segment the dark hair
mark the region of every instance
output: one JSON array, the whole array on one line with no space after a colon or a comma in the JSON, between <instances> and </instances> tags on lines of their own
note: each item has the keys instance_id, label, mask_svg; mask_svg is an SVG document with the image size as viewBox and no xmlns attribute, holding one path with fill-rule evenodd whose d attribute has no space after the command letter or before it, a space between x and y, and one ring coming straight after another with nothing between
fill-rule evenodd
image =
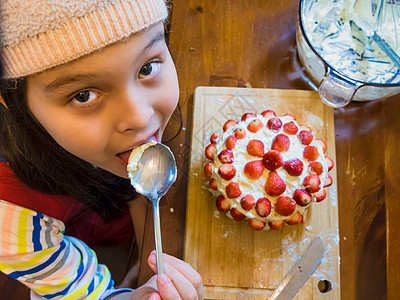
<instances>
[{"instance_id":1,"label":"dark hair","mask_svg":"<svg viewBox=\"0 0 400 300\"><path fill-rule=\"evenodd\" d=\"M26 96L27 89L26 78L15 80L1 80L0 87L0 92L8 108L0 104L0 154L8 162L10 167L23 183L31 188L43 193L58 195L70 195L98 213L105 221L109 221L118 216L121 211L122 203L136 194L128 179L121 178L109 172L94 166L64 150L50 135L36 119L30 111L27 105Z\"/></svg>"}]
</instances>

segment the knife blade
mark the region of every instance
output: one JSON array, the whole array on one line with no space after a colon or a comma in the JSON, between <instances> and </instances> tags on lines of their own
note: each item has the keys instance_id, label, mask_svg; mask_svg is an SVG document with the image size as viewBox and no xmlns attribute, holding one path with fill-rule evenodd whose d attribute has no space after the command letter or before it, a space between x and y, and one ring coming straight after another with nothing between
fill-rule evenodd
<instances>
[{"instance_id":1,"label":"knife blade","mask_svg":"<svg viewBox=\"0 0 400 300\"><path fill-rule=\"evenodd\" d=\"M322 240L319 236L316 236L309 246L304 252L300 258L291 268L285 276L278 285L274 291L268 299L271 300L288 300L293 298L315 270L320 263L323 257L325 250Z\"/></svg>"}]
</instances>

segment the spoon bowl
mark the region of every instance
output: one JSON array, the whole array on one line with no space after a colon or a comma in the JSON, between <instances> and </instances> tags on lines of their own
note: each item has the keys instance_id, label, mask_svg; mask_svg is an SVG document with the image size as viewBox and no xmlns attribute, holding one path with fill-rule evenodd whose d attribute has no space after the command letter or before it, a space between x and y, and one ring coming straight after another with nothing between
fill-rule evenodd
<instances>
[{"instance_id":1,"label":"spoon bowl","mask_svg":"<svg viewBox=\"0 0 400 300\"><path fill-rule=\"evenodd\" d=\"M161 197L164 196L176 179L177 171L175 159L170 149L166 146L160 143L157 143L146 148L141 155L136 169L130 172L131 183L137 192L147 197L152 204L153 210L153 215L157 264L157 274L161 274L164 273L164 269L162 255L162 248L159 211L159 202Z\"/></svg>"}]
</instances>

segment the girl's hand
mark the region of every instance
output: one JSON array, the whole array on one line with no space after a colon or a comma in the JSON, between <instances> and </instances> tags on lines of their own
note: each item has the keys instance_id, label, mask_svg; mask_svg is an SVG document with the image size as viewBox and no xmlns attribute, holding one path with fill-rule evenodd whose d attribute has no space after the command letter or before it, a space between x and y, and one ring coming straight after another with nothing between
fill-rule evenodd
<instances>
[{"instance_id":1,"label":"girl's hand","mask_svg":"<svg viewBox=\"0 0 400 300\"><path fill-rule=\"evenodd\" d=\"M156 275L152 277L143 285L131 292L118 294L112 297L112 300L141 300L145 299L152 300L203 300L203 285L201 277L188 263L166 254L163 254L165 273L158 276ZM148 258L148 263L150 267L155 273L157 272L155 251L152 251Z\"/></svg>"},{"instance_id":2,"label":"girl's hand","mask_svg":"<svg viewBox=\"0 0 400 300\"><path fill-rule=\"evenodd\" d=\"M163 255L165 273L155 277L158 289L158 293L152 293L149 299L154 300L162 299L163 300L176 300L183 299L181 300L203 299L203 285L201 276L187 263L170 255L164 254ZM156 257L155 251L152 251L148 258L148 263L150 267L155 273L157 272ZM148 281L151 281L153 278Z\"/></svg>"}]
</instances>

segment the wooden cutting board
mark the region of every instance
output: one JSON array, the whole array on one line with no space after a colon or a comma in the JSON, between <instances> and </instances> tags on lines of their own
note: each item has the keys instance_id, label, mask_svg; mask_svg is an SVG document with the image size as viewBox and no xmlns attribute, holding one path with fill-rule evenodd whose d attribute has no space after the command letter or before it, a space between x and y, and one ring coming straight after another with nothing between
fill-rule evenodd
<instances>
[{"instance_id":1,"label":"wooden cutting board","mask_svg":"<svg viewBox=\"0 0 400 300\"><path fill-rule=\"evenodd\" d=\"M267 299L290 268L305 250L316 235L320 235L326 248L322 262L294 299L340 299L339 244L334 124L333 119L333 110L322 103L317 92L293 90L233 88L215 87L198 87L195 91L187 206L184 257L202 276L205 289L205 299ZM273 109L278 116L287 113L294 115L299 123L307 124L313 129L315 137L325 140L328 146L327 155L333 159L335 166L330 172L334 184L327 189L328 195L323 202L315 203L307 210L304 223L294 226L285 226L279 231L270 230L253 231L245 221L237 222L227 217L216 209L215 199L206 188L207 179L203 172L203 166L207 161L204 155L204 150L212 133L221 132L224 122L231 118L238 121L244 112L260 113L267 109ZM322 282L330 282L331 290L323 293L317 288L322 286Z\"/></svg>"}]
</instances>

